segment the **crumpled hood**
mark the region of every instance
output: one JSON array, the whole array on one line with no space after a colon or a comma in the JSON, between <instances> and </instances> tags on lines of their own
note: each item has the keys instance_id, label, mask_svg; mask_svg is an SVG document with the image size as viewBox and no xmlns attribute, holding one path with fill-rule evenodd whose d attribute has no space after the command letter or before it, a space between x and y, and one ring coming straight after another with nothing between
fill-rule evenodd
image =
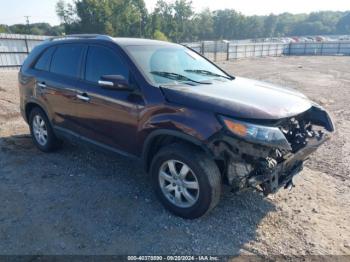
<instances>
[{"instance_id":1,"label":"crumpled hood","mask_svg":"<svg viewBox=\"0 0 350 262\"><path fill-rule=\"evenodd\" d=\"M224 115L241 118L256 119L267 119L274 120L294 116L306 111L312 106L312 102L304 95L294 90L280 87L271 84L238 77L234 80L225 82L214 81L212 85L184 86L165 86L161 87L167 100L174 103L203 110L209 110Z\"/></svg>"}]
</instances>

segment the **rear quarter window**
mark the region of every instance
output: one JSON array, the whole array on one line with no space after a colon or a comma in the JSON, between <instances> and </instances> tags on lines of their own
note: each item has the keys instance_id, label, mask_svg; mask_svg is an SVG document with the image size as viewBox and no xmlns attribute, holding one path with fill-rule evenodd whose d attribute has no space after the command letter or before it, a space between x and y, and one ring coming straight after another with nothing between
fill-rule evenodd
<instances>
[{"instance_id":1,"label":"rear quarter window","mask_svg":"<svg viewBox=\"0 0 350 262\"><path fill-rule=\"evenodd\" d=\"M58 46L53 56L51 64L50 72L60 75L64 76L73 77L77 78L79 75L82 58L84 47L83 45L71 44L67 44L60 46Z\"/></svg>"},{"instance_id":2,"label":"rear quarter window","mask_svg":"<svg viewBox=\"0 0 350 262\"><path fill-rule=\"evenodd\" d=\"M43 53L40 57L36 63L34 67L36 70L47 71L49 71L51 59L52 59L52 56L55 50L55 47L52 47L43 52Z\"/></svg>"}]
</instances>

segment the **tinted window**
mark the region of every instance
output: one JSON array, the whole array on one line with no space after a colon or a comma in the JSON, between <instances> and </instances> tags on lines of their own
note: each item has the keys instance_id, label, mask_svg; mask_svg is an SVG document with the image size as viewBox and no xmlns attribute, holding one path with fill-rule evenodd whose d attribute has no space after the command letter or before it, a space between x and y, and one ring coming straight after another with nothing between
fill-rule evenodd
<instances>
[{"instance_id":1,"label":"tinted window","mask_svg":"<svg viewBox=\"0 0 350 262\"><path fill-rule=\"evenodd\" d=\"M119 56L111 50L103 47L92 46L89 47L87 59L86 64L86 80L93 82L98 82L102 75L121 75L128 79L128 71L126 67L122 63Z\"/></svg>"},{"instance_id":2,"label":"tinted window","mask_svg":"<svg viewBox=\"0 0 350 262\"><path fill-rule=\"evenodd\" d=\"M54 73L66 76L75 77L79 76L80 63L84 47L81 45L61 45L63 46L59 46L55 52L51 63L51 67L50 71Z\"/></svg>"},{"instance_id":3,"label":"tinted window","mask_svg":"<svg viewBox=\"0 0 350 262\"><path fill-rule=\"evenodd\" d=\"M34 68L38 70L49 71L50 62L51 62L52 55L55 49L55 47L50 47L52 48L47 49L41 56L37 62Z\"/></svg>"}]
</instances>

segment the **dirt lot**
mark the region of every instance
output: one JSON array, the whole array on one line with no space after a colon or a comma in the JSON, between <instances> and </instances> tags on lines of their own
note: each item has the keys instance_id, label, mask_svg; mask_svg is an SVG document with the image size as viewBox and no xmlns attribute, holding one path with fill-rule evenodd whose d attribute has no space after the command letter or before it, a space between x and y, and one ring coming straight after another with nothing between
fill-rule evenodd
<instances>
[{"instance_id":1,"label":"dirt lot","mask_svg":"<svg viewBox=\"0 0 350 262\"><path fill-rule=\"evenodd\" d=\"M18 106L19 101L16 78L17 72L11 71L0 72L0 254L197 254L223 254L232 255L242 253L262 255L281 254L289 255L328 254L350 254L350 100L350 57L284 57L280 58L264 58L222 63L223 67L233 74L267 81L296 88L327 108L334 117L337 130L336 136L316 153L296 181L296 187L290 192L284 190L266 199L253 192L248 192L235 195L226 190L218 207L206 217L193 221L184 220L173 216L164 210L155 198L149 184L147 175L143 172L141 164L121 157L116 158L78 146L67 144L58 152L51 154L40 153L32 144L27 126L20 117Z\"/></svg>"}]
</instances>

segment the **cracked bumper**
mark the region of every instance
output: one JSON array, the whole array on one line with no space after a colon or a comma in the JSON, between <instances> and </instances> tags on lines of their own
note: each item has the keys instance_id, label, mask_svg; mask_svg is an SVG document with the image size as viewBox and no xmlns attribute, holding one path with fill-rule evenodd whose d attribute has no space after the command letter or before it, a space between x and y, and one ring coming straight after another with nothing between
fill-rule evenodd
<instances>
[{"instance_id":1,"label":"cracked bumper","mask_svg":"<svg viewBox=\"0 0 350 262\"><path fill-rule=\"evenodd\" d=\"M292 181L294 176L295 176L303 170L303 164L308 158L310 154L317 150L317 148L330 139L329 134L320 140L311 141L303 148L294 154L287 155L284 161L276 165L277 166L270 171L272 172L267 172L264 174L254 176L248 179L248 185L254 188L261 185L265 195L276 193L281 187L287 188L289 185L293 185Z\"/></svg>"}]
</instances>

